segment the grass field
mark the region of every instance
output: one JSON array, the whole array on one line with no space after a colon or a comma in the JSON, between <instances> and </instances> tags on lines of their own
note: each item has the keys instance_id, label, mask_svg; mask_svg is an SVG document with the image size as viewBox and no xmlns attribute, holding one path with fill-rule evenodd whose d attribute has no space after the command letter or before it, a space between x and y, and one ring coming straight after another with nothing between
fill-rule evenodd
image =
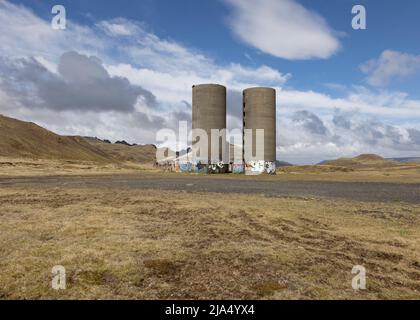
<instances>
[{"instance_id":1,"label":"grass field","mask_svg":"<svg viewBox=\"0 0 420 320\"><path fill-rule=\"evenodd\" d=\"M374 166L363 168L354 168L327 165L317 166L296 166L279 168L277 178L284 180L303 180L326 181L338 181L361 182L380 182L403 183L420 183L420 164L401 164L401 165L383 168Z\"/></svg>"},{"instance_id":2,"label":"grass field","mask_svg":"<svg viewBox=\"0 0 420 320\"><path fill-rule=\"evenodd\" d=\"M227 299L365 299L420 299L420 209L418 205L399 203L376 203L321 199L283 197L279 198L256 195L191 193L171 191L115 189L14 187L0 187L0 298L37 299L63 298L78 299L132 299ZM51 290L51 268L55 265L64 265L67 273L67 289L60 291ZM353 265L363 265L367 271L367 291L354 291L351 286Z\"/></svg>"},{"instance_id":3,"label":"grass field","mask_svg":"<svg viewBox=\"0 0 420 320\"><path fill-rule=\"evenodd\" d=\"M394 165L386 167L378 166L376 162L371 165L358 167L330 165L306 166L292 166L279 168L275 177L264 175L257 177L254 176L253 179L265 180L296 181L338 181L361 182L380 182L403 183L420 183L420 163ZM152 164L127 162L101 163L85 161L59 160L51 160L20 158L0 157L0 177L30 176L75 175L89 175L118 174L147 172L163 176L169 179L181 175L188 175L188 173L168 173L158 169L154 169ZM230 174L212 175L215 179L219 178L250 179L244 175Z\"/></svg>"},{"instance_id":4,"label":"grass field","mask_svg":"<svg viewBox=\"0 0 420 320\"><path fill-rule=\"evenodd\" d=\"M58 175L62 176L75 175L84 175L107 174L141 172L145 170L153 171L153 165L149 164L136 164L128 162L124 163L101 163L89 161L57 160L34 159L20 158L0 157L0 177L33 176L47 176Z\"/></svg>"}]
</instances>

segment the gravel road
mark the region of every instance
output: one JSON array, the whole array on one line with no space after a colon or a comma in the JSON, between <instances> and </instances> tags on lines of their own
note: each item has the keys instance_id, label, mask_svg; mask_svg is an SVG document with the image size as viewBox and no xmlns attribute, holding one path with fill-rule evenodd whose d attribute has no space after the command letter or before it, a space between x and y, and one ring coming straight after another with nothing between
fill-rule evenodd
<instances>
[{"instance_id":1,"label":"gravel road","mask_svg":"<svg viewBox=\"0 0 420 320\"><path fill-rule=\"evenodd\" d=\"M25 177L0 178L0 188L6 188L10 186L62 187L123 188L176 190L190 192L209 192L232 193L259 194L276 197L278 196L340 198L361 201L400 202L415 203L420 203L420 184L409 184L362 182L335 182L313 181L283 181L266 179L235 177L224 178L219 176L205 176L171 175L167 177L161 175L147 174L139 174L137 175L117 175L83 176Z\"/></svg>"}]
</instances>

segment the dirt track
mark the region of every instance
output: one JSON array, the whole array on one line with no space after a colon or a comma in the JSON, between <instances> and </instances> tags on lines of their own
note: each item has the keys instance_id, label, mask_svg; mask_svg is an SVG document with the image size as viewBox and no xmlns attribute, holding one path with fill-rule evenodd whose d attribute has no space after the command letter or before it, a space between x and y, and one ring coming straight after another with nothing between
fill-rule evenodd
<instances>
[{"instance_id":1,"label":"dirt track","mask_svg":"<svg viewBox=\"0 0 420 320\"><path fill-rule=\"evenodd\" d=\"M414 203L420 203L420 184L375 183L371 182L335 182L313 181L283 181L257 178L231 177L225 178L218 176L204 176L172 175L166 176L151 174L139 174L137 175L114 175L90 176L31 177L0 178L0 187L15 186L64 187L124 188L145 189L161 189L191 192L215 192L224 193L263 194L267 196L323 197L332 198L338 198L361 201L401 202Z\"/></svg>"}]
</instances>

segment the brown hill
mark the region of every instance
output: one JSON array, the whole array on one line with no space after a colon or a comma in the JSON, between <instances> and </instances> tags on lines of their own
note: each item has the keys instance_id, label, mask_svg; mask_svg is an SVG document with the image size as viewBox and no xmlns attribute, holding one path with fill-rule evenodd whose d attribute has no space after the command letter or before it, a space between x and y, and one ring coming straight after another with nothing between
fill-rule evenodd
<instances>
[{"instance_id":1,"label":"brown hill","mask_svg":"<svg viewBox=\"0 0 420 320\"><path fill-rule=\"evenodd\" d=\"M354 158L357 161L362 161L360 162L367 161L382 161L386 160L382 157L378 155L374 154L362 154Z\"/></svg>"},{"instance_id":2,"label":"brown hill","mask_svg":"<svg viewBox=\"0 0 420 320\"><path fill-rule=\"evenodd\" d=\"M88 143L81 137L74 137L60 136L33 123L18 120L0 115L0 156L17 158L54 159L105 162L114 162L114 160L104 152Z\"/></svg>"},{"instance_id":3,"label":"brown hill","mask_svg":"<svg viewBox=\"0 0 420 320\"><path fill-rule=\"evenodd\" d=\"M156 147L152 145L142 145L114 144L96 138L73 136L61 136L30 122L26 122L0 115L0 157L22 158L45 159L67 160L82 161L107 162L131 161L137 163L155 163Z\"/></svg>"},{"instance_id":4,"label":"brown hill","mask_svg":"<svg viewBox=\"0 0 420 320\"><path fill-rule=\"evenodd\" d=\"M392 167L400 165L397 161L387 160L382 157L378 155L372 154L363 154L353 158L341 158L334 160L326 161L322 163L323 165L336 166L351 168L369 168L373 167L378 168L388 167Z\"/></svg>"},{"instance_id":5,"label":"brown hill","mask_svg":"<svg viewBox=\"0 0 420 320\"><path fill-rule=\"evenodd\" d=\"M84 137L85 141L108 155L113 158L120 161L128 161L138 163L154 163L156 158L156 147L153 145L131 145L124 143L118 143L112 144L108 142L95 138L89 137Z\"/></svg>"}]
</instances>

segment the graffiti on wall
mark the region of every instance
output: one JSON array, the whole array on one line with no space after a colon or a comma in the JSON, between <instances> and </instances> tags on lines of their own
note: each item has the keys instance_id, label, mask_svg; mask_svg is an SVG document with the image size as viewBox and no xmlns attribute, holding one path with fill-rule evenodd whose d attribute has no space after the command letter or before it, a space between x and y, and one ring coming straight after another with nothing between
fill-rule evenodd
<instances>
[{"instance_id":1,"label":"graffiti on wall","mask_svg":"<svg viewBox=\"0 0 420 320\"><path fill-rule=\"evenodd\" d=\"M198 161L198 162L194 164L194 166L193 171L197 173L207 173L207 165L203 163L200 161Z\"/></svg>"},{"instance_id":2,"label":"graffiti on wall","mask_svg":"<svg viewBox=\"0 0 420 320\"><path fill-rule=\"evenodd\" d=\"M243 173L244 171L244 165L241 163L234 163L232 166L232 173L239 174Z\"/></svg>"},{"instance_id":3,"label":"graffiti on wall","mask_svg":"<svg viewBox=\"0 0 420 320\"><path fill-rule=\"evenodd\" d=\"M245 163L245 174L248 175L257 175L262 174L265 170L265 162L263 161L250 161Z\"/></svg>"},{"instance_id":4,"label":"graffiti on wall","mask_svg":"<svg viewBox=\"0 0 420 320\"><path fill-rule=\"evenodd\" d=\"M192 170L192 163L190 162L180 162L179 164L180 172L191 172Z\"/></svg>"},{"instance_id":5,"label":"graffiti on wall","mask_svg":"<svg viewBox=\"0 0 420 320\"><path fill-rule=\"evenodd\" d=\"M267 174L271 174L272 175L276 174L276 163L274 162L265 162L265 171Z\"/></svg>"},{"instance_id":6,"label":"graffiti on wall","mask_svg":"<svg viewBox=\"0 0 420 320\"><path fill-rule=\"evenodd\" d=\"M276 174L276 162L256 161L251 161L244 163L234 163L226 164L221 162L210 164L203 163L201 160L195 163L188 161L179 161L177 160L172 162L168 161L160 163L156 163L156 167L160 168L165 171L185 172L192 172L205 174L226 173L231 172L235 174L240 174L245 172L246 175L258 175L264 173L274 175Z\"/></svg>"},{"instance_id":7,"label":"graffiti on wall","mask_svg":"<svg viewBox=\"0 0 420 320\"><path fill-rule=\"evenodd\" d=\"M228 165L227 165L222 162L218 162L218 163L209 164L208 169L208 173L224 173L228 172Z\"/></svg>"},{"instance_id":8,"label":"graffiti on wall","mask_svg":"<svg viewBox=\"0 0 420 320\"><path fill-rule=\"evenodd\" d=\"M271 174L276 174L276 166L275 162L268 162L261 160L257 161L250 161L245 163L245 174L248 175L259 175L264 173Z\"/></svg>"}]
</instances>

